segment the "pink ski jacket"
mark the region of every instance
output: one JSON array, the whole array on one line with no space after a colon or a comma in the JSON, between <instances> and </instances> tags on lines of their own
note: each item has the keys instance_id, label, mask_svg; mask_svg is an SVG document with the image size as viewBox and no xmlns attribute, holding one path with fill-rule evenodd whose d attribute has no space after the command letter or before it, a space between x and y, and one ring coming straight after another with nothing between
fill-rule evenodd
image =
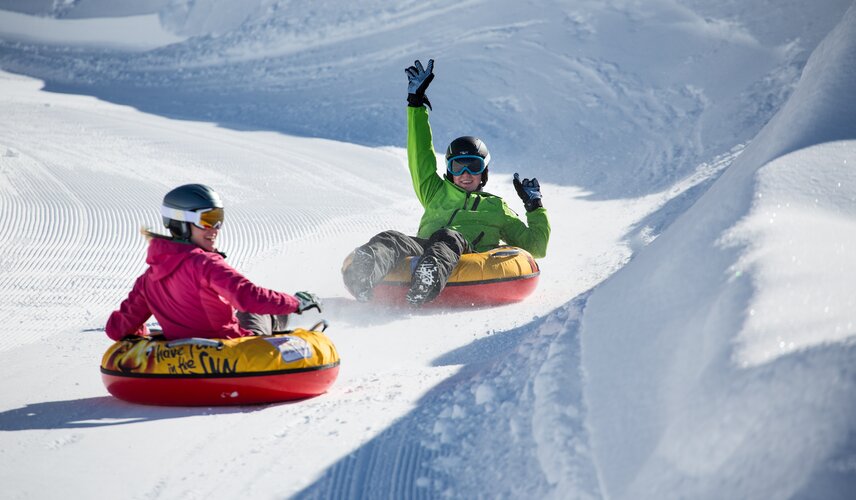
<instances>
[{"instance_id":1,"label":"pink ski jacket","mask_svg":"<svg viewBox=\"0 0 856 500\"><path fill-rule=\"evenodd\" d=\"M194 245L160 238L150 240L146 262L150 267L136 281L128 297L110 317L106 326L106 334L115 341L132 334L145 335L149 333L144 323L153 315L161 326L165 337L169 339L192 337L215 338L230 338L253 335L250 331L240 327L233 308L246 312L264 314L292 314L298 309L298 300L293 296L257 286L227 264L220 254L206 251Z\"/></svg>"}]
</instances>

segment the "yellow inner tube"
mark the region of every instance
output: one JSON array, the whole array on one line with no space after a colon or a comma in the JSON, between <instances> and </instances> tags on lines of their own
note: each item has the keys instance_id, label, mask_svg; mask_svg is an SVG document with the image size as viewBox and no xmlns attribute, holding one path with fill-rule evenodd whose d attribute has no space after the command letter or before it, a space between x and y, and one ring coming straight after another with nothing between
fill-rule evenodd
<instances>
[{"instance_id":1,"label":"yellow inner tube","mask_svg":"<svg viewBox=\"0 0 856 500\"><path fill-rule=\"evenodd\" d=\"M519 248L506 246L479 253L464 254L448 280L448 284L471 284L498 281L503 281L525 277L530 277L538 275L540 271L536 262L529 252ZM399 262L396 266L384 279L384 283L411 283L411 262L415 257L409 257Z\"/></svg>"},{"instance_id":2,"label":"yellow inner tube","mask_svg":"<svg viewBox=\"0 0 856 500\"><path fill-rule=\"evenodd\" d=\"M209 339L193 338L173 340L155 339L148 337L133 338L116 342L103 355L101 367L106 371L127 374L178 376L232 376L246 374L278 373L328 368L339 364L339 356L334 345L323 332L312 330L297 329L288 333L269 336L255 336L230 339Z\"/></svg>"}]
</instances>

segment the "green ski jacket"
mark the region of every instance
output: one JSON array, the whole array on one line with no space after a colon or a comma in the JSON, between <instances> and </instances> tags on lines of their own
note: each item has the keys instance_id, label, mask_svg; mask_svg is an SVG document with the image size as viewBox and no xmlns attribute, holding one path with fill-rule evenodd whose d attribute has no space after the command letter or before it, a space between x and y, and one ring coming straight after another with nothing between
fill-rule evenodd
<instances>
[{"instance_id":1,"label":"green ski jacket","mask_svg":"<svg viewBox=\"0 0 856 500\"><path fill-rule=\"evenodd\" d=\"M482 191L467 192L438 174L437 165L427 107L407 107L408 141L407 148L409 168L415 192L425 211L421 220L417 236L426 239L439 229L448 228L459 232L467 239L474 251L481 252L506 244L523 248L537 258L545 257L550 233L546 209L540 208L526 213L528 226L509 208L502 198Z\"/></svg>"}]
</instances>

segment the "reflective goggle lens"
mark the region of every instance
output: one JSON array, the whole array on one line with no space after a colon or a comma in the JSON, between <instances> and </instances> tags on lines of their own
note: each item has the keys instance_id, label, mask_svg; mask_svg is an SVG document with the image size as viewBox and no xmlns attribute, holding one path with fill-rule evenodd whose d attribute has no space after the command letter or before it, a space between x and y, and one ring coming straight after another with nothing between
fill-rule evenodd
<instances>
[{"instance_id":1,"label":"reflective goggle lens","mask_svg":"<svg viewBox=\"0 0 856 500\"><path fill-rule=\"evenodd\" d=\"M471 155L464 155L451 158L447 161L447 171L454 176L462 175L465 171L470 173L472 175L477 175L483 173L486 167L484 159L479 156Z\"/></svg>"},{"instance_id":2,"label":"reflective goggle lens","mask_svg":"<svg viewBox=\"0 0 856 500\"><path fill-rule=\"evenodd\" d=\"M199 218L197 223L194 224L198 227L205 229L220 229L224 220L224 210L221 208L213 208L197 212Z\"/></svg>"}]
</instances>

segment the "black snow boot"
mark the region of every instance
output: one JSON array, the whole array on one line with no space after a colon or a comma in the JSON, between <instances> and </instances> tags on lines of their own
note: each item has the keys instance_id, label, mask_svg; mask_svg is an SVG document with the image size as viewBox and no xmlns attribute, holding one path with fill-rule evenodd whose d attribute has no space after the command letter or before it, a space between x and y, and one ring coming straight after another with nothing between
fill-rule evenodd
<instances>
[{"instance_id":1,"label":"black snow boot","mask_svg":"<svg viewBox=\"0 0 856 500\"><path fill-rule=\"evenodd\" d=\"M411 286L406 296L407 302L414 306L419 306L432 300L439 294L442 289L443 285L440 275L440 271L436 259L432 256L426 256L421 259L417 265L412 276Z\"/></svg>"},{"instance_id":2,"label":"black snow boot","mask_svg":"<svg viewBox=\"0 0 856 500\"><path fill-rule=\"evenodd\" d=\"M374 256L371 250L360 247L356 249L353 254L353 258L350 266L343 271L343 280L346 287L351 294L360 302L366 302L371 299L374 285L371 278L374 267Z\"/></svg>"}]
</instances>

